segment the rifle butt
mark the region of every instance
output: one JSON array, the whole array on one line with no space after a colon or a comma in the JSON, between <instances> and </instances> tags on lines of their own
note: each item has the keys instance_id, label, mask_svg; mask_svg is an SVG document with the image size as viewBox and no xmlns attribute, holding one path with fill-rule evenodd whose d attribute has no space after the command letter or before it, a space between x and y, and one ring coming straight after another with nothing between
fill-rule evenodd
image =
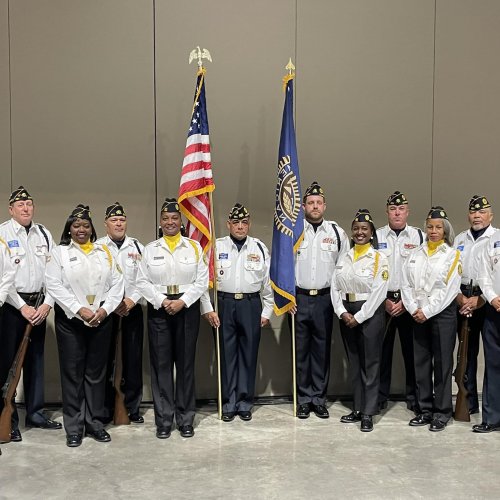
<instances>
[{"instance_id":1,"label":"rifle butt","mask_svg":"<svg viewBox=\"0 0 500 500\"><path fill-rule=\"evenodd\" d=\"M5 400L5 404L0 417L0 443L7 443L11 441L11 436L12 426L11 421L13 410L10 403L9 405Z\"/></svg>"},{"instance_id":2,"label":"rifle butt","mask_svg":"<svg viewBox=\"0 0 500 500\"><path fill-rule=\"evenodd\" d=\"M454 420L462 422L470 422L470 417L467 398L467 392L459 390L457 395L454 416Z\"/></svg>"},{"instance_id":3,"label":"rifle butt","mask_svg":"<svg viewBox=\"0 0 500 500\"><path fill-rule=\"evenodd\" d=\"M129 425L130 421L127 410L124 403L124 398L123 393L119 393L118 390L115 395L115 400L114 417L113 421L114 425Z\"/></svg>"}]
</instances>

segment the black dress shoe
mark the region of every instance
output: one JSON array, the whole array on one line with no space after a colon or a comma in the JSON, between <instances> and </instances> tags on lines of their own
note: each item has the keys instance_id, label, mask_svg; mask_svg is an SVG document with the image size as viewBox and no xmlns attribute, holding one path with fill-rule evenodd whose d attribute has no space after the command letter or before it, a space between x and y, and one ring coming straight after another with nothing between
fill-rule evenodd
<instances>
[{"instance_id":1,"label":"black dress shoe","mask_svg":"<svg viewBox=\"0 0 500 500\"><path fill-rule=\"evenodd\" d=\"M184 425L179 427L179 430L181 437L188 438L193 437L194 435L194 430L192 425Z\"/></svg>"},{"instance_id":2,"label":"black dress shoe","mask_svg":"<svg viewBox=\"0 0 500 500\"><path fill-rule=\"evenodd\" d=\"M354 411L349 414L343 416L340 418L340 422L345 423L353 423L360 422L362 419L361 413L357 411Z\"/></svg>"},{"instance_id":3,"label":"black dress shoe","mask_svg":"<svg viewBox=\"0 0 500 500\"><path fill-rule=\"evenodd\" d=\"M297 411L296 416L300 419L305 419L309 417L310 415L310 405L308 404L300 404L297 409Z\"/></svg>"},{"instance_id":4,"label":"black dress shoe","mask_svg":"<svg viewBox=\"0 0 500 500\"><path fill-rule=\"evenodd\" d=\"M238 415L240 419L244 421L248 421L252 420L252 413L249 411L238 411Z\"/></svg>"},{"instance_id":5,"label":"black dress shoe","mask_svg":"<svg viewBox=\"0 0 500 500\"><path fill-rule=\"evenodd\" d=\"M42 422L35 422L28 418L26 418L25 425L28 428L33 428L48 429L57 430L62 428L62 424L58 422L48 419L46 419Z\"/></svg>"},{"instance_id":6,"label":"black dress shoe","mask_svg":"<svg viewBox=\"0 0 500 500\"><path fill-rule=\"evenodd\" d=\"M234 420L236 412L226 412L222 414L222 421L226 422L230 422Z\"/></svg>"},{"instance_id":7,"label":"black dress shoe","mask_svg":"<svg viewBox=\"0 0 500 500\"><path fill-rule=\"evenodd\" d=\"M144 418L140 415L137 413L133 413L135 414L129 414L129 419L131 423L138 424L143 424L144 422Z\"/></svg>"},{"instance_id":8,"label":"black dress shoe","mask_svg":"<svg viewBox=\"0 0 500 500\"><path fill-rule=\"evenodd\" d=\"M420 414L410 420L409 423L410 426L424 426L430 424L432 419L430 414Z\"/></svg>"},{"instance_id":9,"label":"black dress shoe","mask_svg":"<svg viewBox=\"0 0 500 500\"><path fill-rule=\"evenodd\" d=\"M159 439L166 439L170 437L171 433L171 428L169 427L158 427L156 431L156 437Z\"/></svg>"},{"instance_id":10,"label":"black dress shoe","mask_svg":"<svg viewBox=\"0 0 500 500\"><path fill-rule=\"evenodd\" d=\"M313 411L318 418L326 419L329 418L329 413L327 408L323 405L313 405Z\"/></svg>"},{"instance_id":11,"label":"black dress shoe","mask_svg":"<svg viewBox=\"0 0 500 500\"><path fill-rule=\"evenodd\" d=\"M11 431L10 436L10 441L13 442L21 442L22 440L22 436L19 430L20 429L15 429Z\"/></svg>"},{"instance_id":12,"label":"black dress shoe","mask_svg":"<svg viewBox=\"0 0 500 500\"><path fill-rule=\"evenodd\" d=\"M373 429L373 423L372 416L367 415L363 415L361 421L361 425L360 430L363 432L371 432Z\"/></svg>"},{"instance_id":13,"label":"black dress shoe","mask_svg":"<svg viewBox=\"0 0 500 500\"><path fill-rule=\"evenodd\" d=\"M438 432L444 430L446 426L446 423L442 422L437 419L433 419L429 427L429 430L433 432Z\"/></svg>"},{"instance_id":14,"label":"black dress shoe","mask_svg":"<svg viewBox=\"0 0 500 500\"><path fill-rule=\"evenodd\" d=\"M70 434L72 435L67 435L66 440L66 445L69 447L77 447L81 445L82 443L82 435L80 434Z\"/></svg>"},{"instance_id":15,"label":"black dress shoe","mask_svg":"<svg viewBox=\"0 0 500 500\"><path fill-rule=\"evenodd\" d=\"M474 414L478 414L479 412L479 408L472 408L468 410L470 415Z\"/></svg>"},{"instance_id":16,"label":"black dress shoe","mask_svg":"<svg viewBox=\"0 0 500 500\"><path fill-rule=\"evenodd\" d=\"M88 431L87 430L86 435L95 439L96 441L101 442L107 442L111 441L111 437L107 431L103 429L99 429L101 430L93 431Z\"/></svg>"},{"instance_id":17,"label":"black dress shoe","mask_svg":"<svg viewBox=\"0 0 500 500\"><path fill-rule=\"evenodd\" d=\"M500 425L492 425L485 423L480 423L482 424L473 425L472 430L473 432L478 433L488 433L496 431L500 431Z\"/></svg>"}]
</instances>

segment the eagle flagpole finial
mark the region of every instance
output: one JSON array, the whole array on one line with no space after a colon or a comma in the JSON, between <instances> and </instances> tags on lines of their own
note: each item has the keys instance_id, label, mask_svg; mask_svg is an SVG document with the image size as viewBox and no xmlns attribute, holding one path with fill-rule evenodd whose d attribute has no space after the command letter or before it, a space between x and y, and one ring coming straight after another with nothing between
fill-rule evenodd
<instances>
[{"instance_id":1,"label":"eagle flagpole finial","mask_svg":"<svg viewBox=\"0 0 500 500\"><path fill-rule=\"evenodd\" d=\"M191 51L189 58L189 65L195 59L197 59L197 63L200 71L201 70L203 69L203 64L202 59L206 59L212 63L212 59L209 51L205 48L201 49L198 45L196 48Z\"/></svg>"}]
</instances>

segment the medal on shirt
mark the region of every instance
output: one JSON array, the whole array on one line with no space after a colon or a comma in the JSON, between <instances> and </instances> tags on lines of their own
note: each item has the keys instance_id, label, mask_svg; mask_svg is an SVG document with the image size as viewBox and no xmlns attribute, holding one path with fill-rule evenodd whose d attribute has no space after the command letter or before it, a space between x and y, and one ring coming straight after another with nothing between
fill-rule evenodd
<instances>
[{"instance_id":1,"label":"medal on shirt","mask_svg":"<svg viewBox=\"0 0 500 500\"><path fill-rule=\"evenodd\" d=\"M92 306L94 303L96 295L86 295L86 298L90 306Z\"/></svg>"}]
</instances>

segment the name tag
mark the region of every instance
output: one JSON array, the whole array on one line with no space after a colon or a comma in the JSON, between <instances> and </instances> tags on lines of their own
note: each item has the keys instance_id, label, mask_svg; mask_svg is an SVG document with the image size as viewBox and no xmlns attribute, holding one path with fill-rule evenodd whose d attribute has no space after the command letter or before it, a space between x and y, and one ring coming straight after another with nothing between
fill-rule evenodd
<instances>
[{"instance_id":1,"label":"name tag","mask_svg":"<svg viewBox=\"0 0 500 500\"><path fill-rule=\"evenodd\" d=\"M464 249L464 245L460 245L457 247L457 251L458 249L461 253Z\"/></svg>"},{"instance_id":2,"label":"name tag","mask_svg":"<svg viewBox=\"0 0 500 500\"><path fill-rule=\"evenodd\" d=\"M388 246L386 242L379 242L378 247L378 249L387 249Z\"/></svg>"},{"instance_id":3,"label":"name tag","mask_svg":"<svg viewBox=\"0 0 500 500\"><path fill-rule=\"evenodd\" d=\"M494 248L500 247L500 241L496 241L495 243L494 241Z\"/></svg>"},{"instance_id":4,"label":"name tag","mask_svg":"<svg viewBox=\"0 0 500 500\"><path fill-rule=\"evenodd\" d=\"M226 253L219 253L219 260L227 260L228 258L228 254Z\"/></svg>"},{"instance_id":5,"label":"name tag","mask_svg":"<svg viewBox=\"0 0 500 500\"><path fill-rule=\"evenodd\" d=\"M152 259L155 260L163 260L164 258L164 256L156 256Z\"/></svg>"},{"instance_id":6,"label":"name tag","mask_svg":"<svg viewBox=\"0 0 500 500\"><path fill-rule=\"evenodd\" d=\"M11 248L19 247L19 243L18 240L10 240L12 241L8 241L8 247Z\"/></svg>"},{"instance_id":7,"label":"name tag","mask_svg":"<svg viewBox=\"0 0 500 500\"><path fill-rule=\"evenodd\" d=\"M79 259L76 257L72 257L68 260L71 262L77 261Z\"/></svg>"}]
</instances>

